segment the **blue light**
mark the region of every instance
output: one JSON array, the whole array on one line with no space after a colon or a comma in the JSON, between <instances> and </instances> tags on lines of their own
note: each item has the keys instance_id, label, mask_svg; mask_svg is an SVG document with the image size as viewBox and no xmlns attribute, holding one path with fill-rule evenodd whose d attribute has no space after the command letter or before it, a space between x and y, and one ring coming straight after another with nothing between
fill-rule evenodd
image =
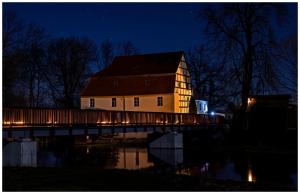
<instances>
[{"instance_id":1,"label":"blue light","mask_svg":"<svg viewBox=\"0 0 300 194\"><path fill-rule=\"evenodd\" d=\"M211 114L213 117L215 114L215 112L212 111Z\"/></svg>"}]
</instances>

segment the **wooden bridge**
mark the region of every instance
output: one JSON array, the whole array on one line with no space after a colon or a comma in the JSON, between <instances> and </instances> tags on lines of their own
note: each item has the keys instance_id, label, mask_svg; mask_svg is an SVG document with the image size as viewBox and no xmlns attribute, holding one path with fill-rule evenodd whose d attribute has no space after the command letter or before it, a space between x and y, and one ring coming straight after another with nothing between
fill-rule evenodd
<instances>
[{"instance_id":1,"label":"wooden bridge","mask_svg":"<svg viewBox=\"0 0 300 194\"><path fill-rule=\"evenodd\" d=\"M196 128L207 128L211 126L218 127L223 124L223 117L218 115L210 116L206 114L165 113L153 112L114 111L82 109L67 109L45 108L3 108L3 116L2 120L3 132L3 137L24 137L60 135L102 135L106 133L136 132L141 131L145 131L149 132L154 131L168 131L189 129Z\"/></svg>"}]
</instances>

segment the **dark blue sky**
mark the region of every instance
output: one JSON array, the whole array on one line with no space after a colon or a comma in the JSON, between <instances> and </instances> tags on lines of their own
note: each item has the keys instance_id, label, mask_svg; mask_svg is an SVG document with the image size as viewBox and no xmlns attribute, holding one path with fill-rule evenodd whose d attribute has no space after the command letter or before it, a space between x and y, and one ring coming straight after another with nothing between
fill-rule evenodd
<instances>
[{"instance_id":1,"label":"dark blue sky","mask_svg":"<svg viewBox=\"0 0 300 194\"><path fill-rule=\"evenodd\" d=\"M201 3L108 3L3 3L3 10L10 9L15 11L19 18L26 22L32 22L44 27L49 34L53 37L70 36L87 37L95 41L98 45L105 39L110 39L115 43L128 40L132 41L141 53L168 51L186 50L200 43L203 39L202 33L203 23L196 19L197 13L207 4ZM297 30L297 8L296 3L290 5L290 13L296 18L289 22L284 29L278 28L277 33L283 36Z\"/></svg>"}]
</instances>

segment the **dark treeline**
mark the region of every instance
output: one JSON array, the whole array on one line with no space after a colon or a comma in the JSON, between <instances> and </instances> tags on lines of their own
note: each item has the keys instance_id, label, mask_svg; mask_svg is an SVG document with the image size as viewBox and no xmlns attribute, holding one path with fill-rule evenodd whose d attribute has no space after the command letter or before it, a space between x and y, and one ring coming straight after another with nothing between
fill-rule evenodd
<instances>
[{"instance_id":1,"label":"dark treeline","mask_svg":"<svg viewBox=\"0 0 300 194\"><path fill-rule=\"evenodd\" d=\"M286 23L291 21L290 15L286 6L288 4L272 3L226 3L224 4L211 4L207 7L199 12L197 19L205 23L204 33L205 41L189 51L187 56L190 66L194 86L193 91L196 98L208 100L210 109L216 109L246 112L247 100L249 95L256 95L279 94L286 93L291 95L293 102L297 102L297 32L284 38L277 37L274 25L284 28Z\"/></svg>"},{"instance_id":2,"label":"dark treeline","mask_svg":"<svg viewBox=\"0 0 300 194\"><path fill-rule=\"evenodd\" d=\"M53 38L45 31L43 27L33 24L27 24L20 20L14 12L8 11L4 11L3 18L3 107L57 107L72 108L80 106L80 93L89 77L94 73L96 67L98 71L112 63L113 57L117 55L129 55L136 54L139 52L131 41L125 41L114 45L110 40L106 40L98 45L88 38L71 37Z\"/></svg>"},{"instance_id":3,"label":"dark treeline","mask_svg":"<svg viewBox=\"0 0 300 194\"><path fill-rule=\"evenodd\" d=\"M284 27L284 23L290 20L286 4L258 3L227 3L225 4L211 4L199 12L197 19L206 23L203 35L205 38L203 42L186 52L186 55L192 78L194 99L208 100L210 109L217 110L245 111L248 95L288 93L292 95L294 101L297 102L297 32L283 39L277 38L274 28L274 24ZM109 65L115 56L139 54L138 50L131 41L126 41L115 44L109 38L98 44L87 38L71 37L53 38L40 26L32 24L26 24L19 19L15 13L4 10L3 15L3 106L52 107L79 107L80 92L91 74Z\"/></svg>"}]
</instances>

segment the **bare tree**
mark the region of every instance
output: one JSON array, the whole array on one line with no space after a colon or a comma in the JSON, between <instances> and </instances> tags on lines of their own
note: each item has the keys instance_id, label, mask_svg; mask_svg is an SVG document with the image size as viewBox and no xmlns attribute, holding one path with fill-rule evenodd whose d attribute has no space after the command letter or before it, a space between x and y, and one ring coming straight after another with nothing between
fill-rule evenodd
<instances>
[{"instance_id":1,"label":"bare tree","mask_svg":"<svg viewBox=\"0 0 300 194\"><path fill-rule=\"evenodd\" d=\"M297 80L298 74L297 76L298 68L298 47L297 42L298 44L297 34L293 34L281 41L278 46L274 48L273 53L274 58L275 56L275 61L277 61L275 68L274 72L275 71L277 75L277 80L279 84L282 88L282 90L286 91L292 94L293 100L293 101L297 102L298 83Z\"/></svg>"},{"instance_id":2,"label":"bare tree","mask_svg":"<svg viewBox=\"0 0 300 194\"><path fill-rule=\"evenodd\" d=\"M48 73L45 74L52 97L56 106L72 108L73 107L79 106L79 102L80 92L89 73L89 64L95 62L96 58L96 48L95 44L91 41L87 39L71 38L61 38L51 41L48 47L48 57L47 61L48 67Z\"/></svg>"},{"instance_id":3,"label":"bare tree","mask_svg":"<svg viewBox=\"0 0 300 194\"><path fill-rule=\"evenodd\" d=\"M199 16L207 22L206 29L206 33L214 42L219 51L218 56L230 56L233 58L228 58L231 67L230 70L233 80L239 83L240 90L238 92L241 97L241 111L245 112L247 105L247 99L249 95L253 90L255 83L263 82L265 84L274 85L274 81L275 75L272 69L273 65L269 49L274 41L272 31L271 22L274 14L278 16L283 16L285 12L284 4L256 3L228 3L217 6L212 5L201 13ZM264 69L267 71L262 71Z\"/></svg>"},{"instance_id":4,"label":"bare tree","mask_svg":"<svg viewBox=\"0 0 300 194\"><path fill-rule=\"evenodd\" d=\"M211 52L209 48L203 45L198 46L188 51L187 57L189 62L189 66L192 79L193 87L193 94L197 100L198 99L207 100L209 103L209 107L213 109L215 108L224 106L224 103L227 99L224 91L226 86L226 81L223 81L226 77L224 69L224 65L218 61L215 61L209 57Z\"/></svg>"},{"instance_id":5,"label":"bare tree","mask_svg":"<svg viewBox=\"0 0 300 194\"><path fill-rule=\"evenodd\" d=\"M19 36L23 31L24 27L24 23L20 20L14 12L10 10L3 10L3 33L2 40L3 52L7 53L8 52L13 50L17 48L20 41L20 36Z\"/></svg>"},{"instance_id":6,"label":"bare tree","mask_svg":"<svg viewBox=\"0 0 300 194\"><path fill-rule=\"evenodd\" d=\"M20 54L21 53L19 48L20 38L24 30L23 29L24 25L22 21L18 19L15 13L9 10L3 10L3 27L2 46L3 61L2 65L3 69L3 98L3 106L11 106L25 103L21 93L17 94L14 91L15 85L20 73L19 68L20 63L21 59Z\"/></svg>"},{"instance_id":7,"label":"bare tree","mask_svg":"<svg viewBox=\"0 0 300 194\"><path fill-rule=\"evenodd\" d=\"M125 41L120 43L119 44L119 55L124 56L128 56L138 54L138 50L137 49L131 41Z\"/></svg>"},{"instance_id":8,"label":"bare tree","mask_svg":"<svg viewBox=\"0 0 300 194\"><path fill-rule=\"evenodd\" d=\"M100 54L99 58L100 62L98 65L99 69L105 68L106 67L110 65L114 57L114 48L113 44L110 40L106 39L108 40L103 41L100 46L99 54Z\"/></svg>"},{"instance_id":9,"label":"bare tree","mask_svg":"<svg viewBox=\"0 0 300 194\"><path fill-rule=\"evenodd\" d=\"M46 54L45 51L47 43L48 38L43 28L39 26L33 25L35 24L31 24L27 26L22 39L21 48L22 61L21 64L21 77L19 84L25 91L29 95L25 95L27 99L27 105L31 107L38 107L42 99L41 96L42 90L41 92L43 82L45 81L42 76L43 72L43 68L42 67L45 63Z\"/></svg>"}]
</instances>

